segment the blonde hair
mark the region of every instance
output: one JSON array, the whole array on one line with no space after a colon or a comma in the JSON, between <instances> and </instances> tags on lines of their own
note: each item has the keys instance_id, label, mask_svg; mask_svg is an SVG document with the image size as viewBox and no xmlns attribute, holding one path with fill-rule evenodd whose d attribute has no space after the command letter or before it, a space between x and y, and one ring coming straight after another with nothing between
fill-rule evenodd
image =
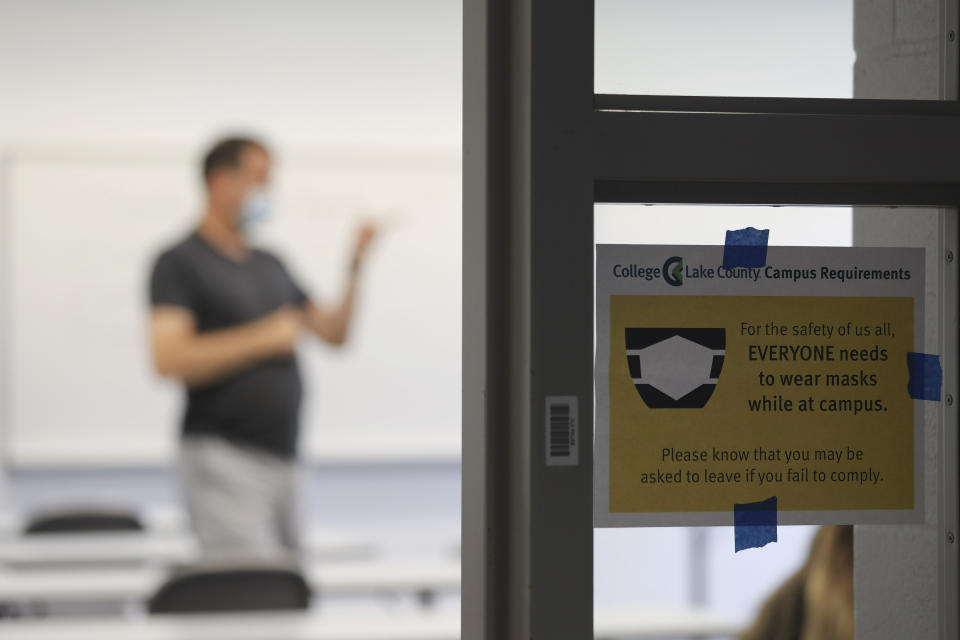
<instances>
[{"instance_id":1,"label":"blonde hair","mask_svg":"<svg viewBox=\"0 0 960 640\"><path fill-rule=\"evenodd\" d=\"M853 527L849 525L821 527L815 534L806 563L779 587L764 603L753 624L739 636L739 640L854 640L853 567Z\"/></svg>"}]
</instances>

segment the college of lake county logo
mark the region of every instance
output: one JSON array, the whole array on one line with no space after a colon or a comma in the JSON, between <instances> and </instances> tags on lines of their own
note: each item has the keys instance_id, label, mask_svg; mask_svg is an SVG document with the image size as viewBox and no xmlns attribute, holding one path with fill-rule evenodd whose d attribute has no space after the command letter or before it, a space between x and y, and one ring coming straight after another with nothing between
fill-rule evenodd
<instances>
[{"instance_id":1,"label":"college of lake county logo","mask_svg":"<svg viewBox=\"0 0 960 640\"><path fill-rule=\"evenodd\" d=\"M681 286L683 282L683 269L684 267L682 258L678 256L674 256L667 259L664 263L662 269L663 278L670 286Z\"/></svg>"},{"instance_id":2,"label":"college of lake county logo","mask_svg":"<svg viewBox=\"0 0 960 640\"><path fill-rule=\"evenodd\" d=\"M630 375L639 395L650 409L673 408L704 408L715 388L722 369L725 353L725 328L625 328L626 352Z\"/></svg>"}]
</instances>

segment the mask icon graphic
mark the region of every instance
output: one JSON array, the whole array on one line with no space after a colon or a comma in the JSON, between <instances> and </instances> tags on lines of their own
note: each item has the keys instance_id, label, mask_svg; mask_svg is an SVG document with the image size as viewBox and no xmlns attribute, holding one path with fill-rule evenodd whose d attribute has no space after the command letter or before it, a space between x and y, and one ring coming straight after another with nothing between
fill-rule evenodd
<instances>
[{"instance_id":1,"label":"mask icon graphic","mask_svg":"<svg viewBox=\"0 0 960 640\"><path fill-rule=\"evenodd\" d=\"M703 408L709 400L718 382L725 355L725 328L627 328L625 332L627 360L632 381L645 404L651 409L672 408Z\"/></svg>"}]
</instances>

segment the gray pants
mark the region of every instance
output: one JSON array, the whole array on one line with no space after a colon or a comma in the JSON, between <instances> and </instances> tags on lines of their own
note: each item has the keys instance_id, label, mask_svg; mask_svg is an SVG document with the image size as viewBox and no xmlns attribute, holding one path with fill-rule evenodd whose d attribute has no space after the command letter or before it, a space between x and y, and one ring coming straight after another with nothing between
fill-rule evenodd
<instances>
[{"instance_id":1,"label":"gray pants","mask_svg":"<svg viewBox=\"0 0 960 640\"><path fill-rule=\"evenodd\" d=\"M179 470L182 489L191 523L203 557L227 555L260 558L287 556L296 552L298 545L296 506L296 468L293 462L256 448L238 445L217 436L187 436L181 442Z\"/></svg>"}]
</instances>

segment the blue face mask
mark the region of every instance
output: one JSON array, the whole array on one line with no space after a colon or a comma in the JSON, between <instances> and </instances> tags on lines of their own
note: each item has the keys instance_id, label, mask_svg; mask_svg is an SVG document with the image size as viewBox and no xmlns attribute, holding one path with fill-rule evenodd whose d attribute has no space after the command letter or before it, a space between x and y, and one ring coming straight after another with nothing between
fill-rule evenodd
<instances>
[{"instance_id":1,"label":"blue face mask","mask_svg":"<svg viewBox=\"0 0 960 640\"><path fill-rule=\"evenodd\" d=\"M272 204L267 191L262 188L257 188L247 194L242 203L239 220L242 228L248 228L252 226L263 222L270 217L272 210Z\"/></svg>"}]
</instances>

